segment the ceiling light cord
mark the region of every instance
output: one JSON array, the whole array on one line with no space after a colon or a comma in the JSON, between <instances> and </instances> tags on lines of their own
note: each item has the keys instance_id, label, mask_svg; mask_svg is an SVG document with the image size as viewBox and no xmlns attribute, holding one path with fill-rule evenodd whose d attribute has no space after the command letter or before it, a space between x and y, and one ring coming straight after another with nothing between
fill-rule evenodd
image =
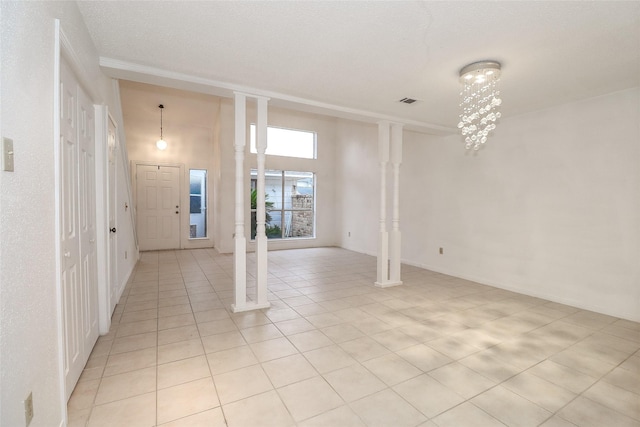
<instances>
[{"instance_id":1,"label":"ceiling light cord","mask_svg":"<svg viewBox=\"0 0 640 427\"><path fill-rule=\"evenodd\" d=\"M159 105L161 118L160 123L160 130L161 132L160 139L163 140L163 112L164 106L161 104Z\"/></svg>"},{"instance_id":2,"label":"ceiling light cord","mask_svg":"<svg viewBox=\"0 0 640 427\"><path fill-rule=\"evenodd\" d=\"M160 138L156 143L156 147L161 151L166 149L168 145L166 141L164 141L163 136L163 112L164 106L165 105L161 104L158 106L160 110Z\"/></svg>"}]
</instances>

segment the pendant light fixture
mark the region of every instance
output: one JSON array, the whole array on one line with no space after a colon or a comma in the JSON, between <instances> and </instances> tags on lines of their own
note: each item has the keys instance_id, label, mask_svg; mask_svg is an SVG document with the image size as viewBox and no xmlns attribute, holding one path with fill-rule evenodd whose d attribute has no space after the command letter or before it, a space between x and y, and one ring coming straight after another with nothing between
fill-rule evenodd
<instances>
[{"instance_id":1,"label":"pendant light fixture","mask_svg":"<svg viewBox=\"0 0 640 427\"><path fill-rule=\"evenodd\" d=\"M460 82L464 85L460 95L460 120L457 126L465 140L465 148L477 150L485 144L489 133L496 128L495 121L500 118L501 114L498 109L502 102L498 85L501 69L501 63L494 61L481 61L467 65L460 70Z\"/></svg>"},{"instance_id":2,"label":"pendant light fixture","mask_svg":"<svg viewBox=\"0 0 640 427\"><path fill-rule=\"evenodd\" d=\"M159 104L160 114L160 138L156 143L157 148L160 150L165 150L168 146L167 142L163 139L163 130L162 113L164 108L163 104Z\"/></svg>"}]
</instances>

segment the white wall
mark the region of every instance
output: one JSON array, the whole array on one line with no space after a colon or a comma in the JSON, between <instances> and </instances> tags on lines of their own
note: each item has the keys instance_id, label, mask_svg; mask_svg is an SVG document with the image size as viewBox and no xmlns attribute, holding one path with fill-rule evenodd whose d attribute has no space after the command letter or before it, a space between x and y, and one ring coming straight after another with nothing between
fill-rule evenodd
<instances>
[{"instance_id":1,"label":"white wall","mask_svg":"<svg viewBox=\"0 0 640 427\"><path fill-rule=\"evenodd\" d=\"M214 136L213 145L213 160L211 164L212 169L208 174L209 183L208 188L209 194L214 193L209 198L209 211L216 220L209 219L209 228L213 234L213 245L216 249L220 247L222 232L222 221L217 219L222 217L222 212L230 208L222 205L222 186L221 182L222 176L222 150L220 142L221 128L220 118L221 116L222 107L219 103L218 114L214 126L213 132Z\"/></svg>"},{"instance_id":2,"label":"white wall","mask_svg":"<svg viewBox=\"0 0 640 427\"><path fill-rule=\"evenodd\" d=\"M24 425L24 399L33 391L34 417L31 426L58 426L63 419L58 350L56 287L55 185L54 114L54 52L55 18L59 18L63 29L97 94L102 98L94 101L107 103L112 111L118 111L119 106L114 103L110 82L99 70L98 58L75 2L4 2L0 3L1 74L0 81L0 134L14 140L15 172L0 172L0 358L1 362L0 377L0 425L15 426Z\"/></svg>"},{"instance_id":3,"label":"white wall","mask_svg":"<svg viewBox=\"0 0 640 427\"><path fill-rule=\"evenodd\" d=\"M640 320L640 132L640 90L633 89L512 118L503 118L486 148L476 155L466 152L458 135L443 138L405 132L401 181L401 227L403 234L403 261L448 274L625 318ZM345 186L338 198L341 215L340 232L342 246L366 253L376 252L376 227L379 184L373 184L375 192L360 187L378 176L374 128L345 122L338 133L338 158L343 156L339 175ZM370 234L361 235L353 232L363 220ZM351 196L359 190L368 194L353 201ZM360 159L361 167L353 168L354 159ZM444 247L444 255L438 255L438 247ZM352 238L345 237L352 230Z\"/></svg>"},{"instance_id":4,"label":"white wall","mask_svg":"<svg viewBox=\"0 0 640 427\"><path fill-rule=\"evenodd\" d=\"M336 212L334 208L335 198L335 138L336 120L329 117L277 108L269 107L268 114L268 125L277 127L313 131L317 133L317 159L301 159L277 156L267 156L266 169L302 171L314 172L316 176L316 239L269 240L269 250L326 246L334 246L337 242L335 227ZM218 213L219 228L215 247L222 252L232 252L234 247L233 239L234 225L235 185L234 134L234 111L233 100L225 99L221 102L220 119L220 157L221 161L220 178L220 186L217 192L217 202L221 208ZM249 199L250 191L249 174L251 168L257 168L256 155L250 154L248 142L245 148L245 186L246 190L245 219L245 235L250 237L250 208ZM255 123L255 105L248 102L247 123ZM248 242L248 250L255 250L255 243Z\"/></svg>"},{"instance_id":5,"label":"white wall","mask_svg":"<svg viewBox=\"0 0 640 427\"><path fill-rule=\"evenodd\" d=\"M220 101L217 97L155 86L124 81L120 83L128 156L132 164L132 173L135 174L135 162L156 162L160 164L169 163L184 165L184 174L182 178L181 211L181 243L183 248L214 247L215 228L209 227L209 236L205 239L189 239L189 169L206 169L208 173L208 183L207 188L209 204L208 218L209 224L216 220L215 206L211 202L215 195L212 191L215 187L212 181L217 178L214 167L215 155L215 128L217 120ZM155 143L160 135L160 103L165 106L163 113L163 135L169 147L163 151L157 149ZM190 114L205 116L205 123L196 124L190 121ZM142 108L150 109L152 114L143 114Z\"/></svg>"},{"instance_id":6,"label":"white wall","mask_svg":"<svg viewBox=\"0 0 640 427\"><path fill-rule=\"evenodd\" d=\"M376 256L377 251L380 210L380 169L378 157L378 125L339 120L337 126L336 148L335 159L336 187L336 209L337 238L340 246L347 249Z\"/></svg>"}]
</instances>

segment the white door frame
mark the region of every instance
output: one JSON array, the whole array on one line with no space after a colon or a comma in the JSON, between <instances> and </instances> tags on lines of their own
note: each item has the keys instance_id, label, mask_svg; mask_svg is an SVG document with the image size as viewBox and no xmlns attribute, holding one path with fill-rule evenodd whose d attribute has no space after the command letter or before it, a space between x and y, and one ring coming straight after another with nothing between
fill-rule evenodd
<instances>
[{"instance_id":1,"label":"white door frame","mask_svg":"<svg viewBox=\"0 0 640 427\"><path fill-rule=\"evenodd\" d=\"M105 199L105 223L107 228L105 228L105 238L107 250L105 258L108 260L108 270L106 286L106 312L110 320L116 305L121 297L124 285L119 283L118 262L117 258L118 246L118 233L111 233L110 229L118 227L117 203L118 199L117 177L118 175L118 160L117 155L120 150L120 142L118 134L119 130L116 122L110 114L107 125L107 145L105 153L105 163L106 167L105 182L108 189ZM109 134L113 128L113 135Z\"/></svg>"},{"instance_id":2,"label":"white door frame","mask_svg":"<svg viewBox=\"0 0 640 427\"><path fill-rule=\"evenodd\" d=\"M109 260L108 211L108 197L110 189L108 187L108 156L107 152L108 148L107 133L108 124L111 117L107 106L96 106L96 228L96 233L98 261L99 329L101 335L108 334L111 324L111 319L109 283L110 263L116 260Z\"/></svg>"},{"instance_id":3,"label":"white door frame","mask_svg":"<svg viewBox=\"0 0 640 427\"><path fill-rule=\"evenodd\" d=\"M54 19L55 30L54 35L53 103L53 133L55 198L55 226L56 304L57 308L56 319L58 334L58 368L59 402L62 419L61 425L67 425L68 421L67 411L66 384L64 370L64 333L63 300L61 286L62 256L61 249L60 228L61 196L60 189L61 181L60 158L60 108L61 96L60 89L61 63L64 58L94 105L101 104L101 100L86 72L77 54L62 28L59 19ZM102 153L102 145L105 139L96 122L96 182L102 182L98 175L101 166L101 162L98 152ZM98 248L104 244L104 238L100 238L100 230L104 230L106 226L100 219L96 218L97 235L96 236ZM99 195L101 185L96 185L96 209L98 213L104 210L104 198ZM98 265L105 262L99 255L98 257ZM96 119L103 117L96 109ZM99 293L99 306L103 303Z\"/></svg>"},{"instance_id":4,"label":"white door frame","mask_svg":"<svg viewBox=\"0 0 640 427\"><path fill-rule=\"evenodd\" d=\"M185 239L183 215L184 209L181 207L190 206L185 201L185 193L184 189L185 183L185 165L181 163L168 163L148 161L131 160L131 177L133 197L133 202L135 203L136 217L135 226L139 226L137 219L138 204L137 193L137 165L154 166L179 167L179 195L180 205L179 238L179 249L185 248ZM187 237L188 235L188 229L187 231Z\"/></svg>"}]
</instances>

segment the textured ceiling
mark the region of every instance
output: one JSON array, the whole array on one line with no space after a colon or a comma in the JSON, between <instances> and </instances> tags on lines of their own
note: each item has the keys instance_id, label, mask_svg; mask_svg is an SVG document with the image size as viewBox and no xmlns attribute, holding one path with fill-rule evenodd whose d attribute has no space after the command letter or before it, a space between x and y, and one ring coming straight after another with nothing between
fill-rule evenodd
<instances>
[{"instance_id":1,"label":"textured ceiling","mask_svg":"<svg viewBox=\"0 0 640 427\"><path fill-rule=\"evenodd\" d=\"M499 60L503 65L502 80L503 118L640 85L640 2L584 2L529 2L315 1L217 1L189 2L79 1L79 8L102 59L124 61L121 72L107 69L113 76L124 77L133 64L237 86L418 122L454 128L457 122L459 85L458 72L463 65L482 59ZM149 83L163 82L138 72L130 78ZM419 99L412 105L398 103L403 96Z\"/></svg>"}]
</instances>

